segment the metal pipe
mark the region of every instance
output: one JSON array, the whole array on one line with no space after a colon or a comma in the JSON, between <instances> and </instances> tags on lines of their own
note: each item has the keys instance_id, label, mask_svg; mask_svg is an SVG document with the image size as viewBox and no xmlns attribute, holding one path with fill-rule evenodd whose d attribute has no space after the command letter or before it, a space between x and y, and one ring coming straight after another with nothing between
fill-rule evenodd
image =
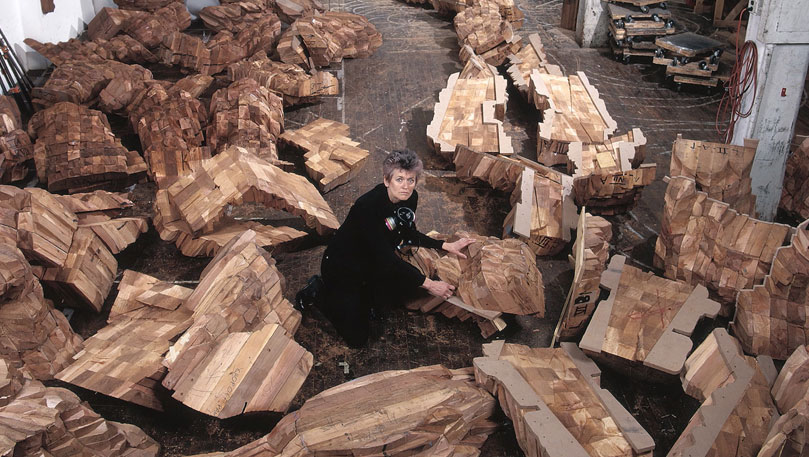
<instances>
[{"instance_id":1,"label":"metal pipe","mask_svg":"<svg viewBox=\"0 0 809 457\"><path fill-rule=\"evenodd\" d=\"M14 63L17 65L18 69L23 77L24 82L27 88L30 90L34 87L32 82L25 72L22 69L19 58L14 51L4 33L0 27L0 36L5 44L14 60Z\"/></svg>"}]
</instances>

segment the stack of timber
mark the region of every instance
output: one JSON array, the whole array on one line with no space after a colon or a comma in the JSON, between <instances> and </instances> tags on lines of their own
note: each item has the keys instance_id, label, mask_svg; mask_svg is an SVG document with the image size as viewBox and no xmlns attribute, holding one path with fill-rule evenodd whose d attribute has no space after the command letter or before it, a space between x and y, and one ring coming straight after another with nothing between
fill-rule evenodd
<instances>
[{"instance_id":1,"label":"stack of timber","mask_svg":"<svg viewBox=\"0 0 809 457\"><path fill-rule=\"evenodd\" d=\"M55 44L47 43L42 43L30 38L23 40L26 44L57 66L76 61L99 62L106 60L115 60L125 63L134 63L143 64L156 62L157 58L139 42L127 35L118 35L107 40L100 38L90 41L85 41L73 38L68 41Z\"/></svg>"},{"instance_id":2,"label":"stack of timber","mask_svg":"<svg viewBox=\"0 0 809 457\"><path fill-rule=\"evenodd\" d=\"M642 365L656 371L671 375L679 375L692 347L690 336L701 317L715 318L720 310L720 304L708 298L708 290L703 286L694 287L687 283L669 280L626 264L625 256L613 256L607 269L601 276L601 286L610 291L610 297L600 303L585 332L579 345L587 354L622 366L637 367Z\"/></svg>"},{"instance_id":3,"label":"stack of timber","mask_svg":"<svg viewBox=\"0 0 809 457\"><path fill-rule=\"evenodd\" d=\"M235 81L245 78L250 78L256 81L262 86L282 96L285 107L300 104L316 102L322 95L336 95L340 92L337 79L332 73L324 71L317 71L307 72L297 65L270 60L265 53L257 53L249 59L232 64L228 66L228 77L230 81Z\"/></svg>"},{"instance_id":4,"label":"stack of timber","mask_svg":"<svg viewBox=\"0 0 809 457\"><path fill-rule=\"evenodd\" d=\"M710 87L716 87L720 80L716 75L719 68L719 58L722 53L722 43L707 37L690 32L655 39L656 48L653 64L666 66L666 76L671 78L679 88L683 84L699 85Z\"/></svg>"},{"instance_id":5,"label":"stack of timber","mask_svg":"<svg viewBox=\"0 0 809 457\"><path fill-rule=\"evenodd\" d=\"M599 284L609 256L609 244L612 238L612 228L610 223L602 217L589 215L583 207L579 216L577 228L577 237L573 247L573 254L568 257L574 268L574 277L564 305L562 311L559 322L554 333L554 340L566 341L578 338L584 330L584 325L592 315L599 298L600 292Z\"/></svg>"},{"instance_id":6,"label":"stack of timber","mask_svg":"<svg viewBox=\"0 0 809 457\"><path fill-rule=\"evenodd\" d=\"M258 455L384 455L394 456L417 455L475 456L496 426L489 418L494 412L495 401L490 394L475 385L470 369L450 370L438 365L408 370L386 371L361 377L324 391L306 401L300 409L284 417L269 434L234 451L207 455L220 457L242 457Z\"/></svg>"},{"instance_id":7,"label":"stack of timber","mask_svg":"<svg viewBox=\"0 0 809 457\"><path fill-rule=\"evenodd\" d=\"M363 16L345 12L328 11L324 13L314 11L310 14L305 15L296 20L282 35L277 47L277 52L283 62L301 66L307 71L341 62L343 58L368 58L382 43L382 36L370 22Z\"/></svg>"},{"instance_id":8,"label":"stack of timber","mask_svg":"<svg viewBox=\"0 0 809 457\"><path fill-rule=\"evenodd\" d=\"M33 146L30 138L23 125L19 108L15 100L10 96L0 95L0 184L7 184L20 181L27 177L31 168L30 163L34 157Z\"/></svg>"},{"instance_id":9,"label":"stack of timber","mask_svg":"<svg viewBox=\"0 0 809 457\"><path fill-rule=\"evenodd\" d=\"M152 49L159 45L166 37L176 32L184 30L190 26L191 22L191 16L183 2L176 1L158 9L151 14L140 14L132 16L126 23L123 31L148 48Z\"/></svg>"},{"instance_id":10,"label":"stack of timber","mask_svg":"<svg viewBox=\"0 0 809 457\"><path fill-rule=\"evenodd\" d=\"M728 203L731 208L741 213L757 217L755 210L756 197L752 192L751 179L750 175L759 140L745 139L743 146L684 139L679 133L673 146L670 170L670 176L685 176L695 180L698 190L707 193L708 197Z\"/></svg>"},{"instance_id":11,"label":"stack of timber","mask_svg":"<svg viewBox=\"0 0 809 457\"><path fill-rule=\"evenodd\" d=\"M205 106L197 99L195 95L184 90L181 79L174 87L167 89L158 83L146 86L136 93L128 107L130 123L138 133L151 178L160 187L167 187L179 177L188 173L203 160L210 157L209 148L204 145L203 129L206 124L208 116ZM200 83L200 87L206 87L214 80L208 77L194 79Z\"/></svg>"},{"instance_id":12,"label":"stack of timber","mask_svg":"<svg viewBox=\"0 0 809 457\"><path fill-rule=\"evenodd\" d=\"M349 126L336 121L320 118L295 131L287 131L280 136L281 143L294 147L304 152L305 166L310 177L316 181L321 192L327 192L336 187L347 182L360 172L370 152L358 147L359 143L349 137Z\"/></svg>"},{"instance_id":13,"label":"stack of timber","mask_svg":"<svg viewBox=\"0 0 809 457\"><path fill-rule=\"evenodd\" d=\"M280 17L282 21L288 24L292 24L296 20L304 16L312 15L315 12L326 12L326 7L318 0L272 0L270 3L275 13Z\"/></svg>"},{"instance_id":14,"label":"stack of timber","mask_svg":"<svg viewBox=\"0 0 809 457\"><path fill-rule=\"evenodd\" d=\"M252 79L246 78L237 81L213 94L210 106L210 122L207 128L207 139L209 147L216 153L223 151L231 146L238 146L259 157L271 162L277 162L278 157L276 142L283 129L284 117L282 99L278 96Z\"/></svg>"},{"instance_id":15,"label":"stack of timber","mask_svg":"<svg viewBox=\"0 0 809 457\"><path fill-rule=\"evenodd\" d=\"M771 423L779 416L770 393L771 386L775 379L776 371L772 360L766 357L753 358L743 355L737 341L723 329L716 329L694 352L686 363L686 371L683 376L683 383L686 393L704 401L670 451L668 456L755 456L766 440Z\"/></svg>"},{"instance_id":16,"label":"stack of timber","mask_svg":"<svg viewBox=\"0 0 809 457\"><path fill-rule=\"evenodd\" d=\"M463 12L465 9L482 5L492 4L497 6L502 17L506 19L515 31L522 27L524 16L522 12L516 5L514 0L431 0L433 8L441 14L446 15L452 15ZM410 0L409 3L427 3L423 2Z\"/></svg>"},{"instance_id":17,"label":"stack of timber","mask_svg":"<svg viewBox=\"0 0 809 457\"><path fill-rule=\"evenodd\" d=\"M568 172L574 176L573 184L576 204L580 206L587 206L593 213L610 215L623 213L631 209L640 198L643 188L654 181L656 172L656 164L642 164L645 156L646 139L640 129L635 128L623 135L613 137L603 143L583 144L578 142L570 144L568 150Z\"/></svg>"},{"instance_id":18,"label":"stack of timber","mask_svg":"<svg viewBox=\"0 0 809 457\"><path fill-rule=\"evenodd\" d=\"M240 1L226 4L207 6L200 11L199 15L206 27L217 32L226 31L236 33L250 26L254 22L260 19L268 12L259 4L247 1Z\"/></svg>"},{"instance_id":19,"label":"stack of timber","mask_svg":"<svg viewBox=\"0 0 809 457\"><path fill-rule=\"evenodd\" d=\"M498 397L506 415L513 421L518 443L527 456L569 457L600 456L651 456L655 446L653 440L609 392L600 387L600 369L572 343L563 343L561 348L535 348L499 341L483 345L484 357L474 358L475 380Z\"/></svg>"},{"instance_id":20,"label":"stack of timber","mask_svg":"<svg viewBox=\"0 0 809 457\"><path fill-rule=\"evenodd\" d=\"M16 369L5 360L0 359L0 383L2 390L0 401L0 428L4 432L0 451L3 455L68 457L78 455L101 455L113 457L138 456L143 457L156 457L160 449L157 443L136 426L106 420L94 411L76 395L67 389L44 386L41 382L30 379L28 373Z\"/></svg>"},{"instance_id":21,"label":"stack of timber","mask_svg":"<svg viewBox=\"0 0 809 457\"><path fill-rule=\"evenodd\" d=\"M174 33L164 36L157 51L157 55L160 59L161 63L172 66L179 66L181 71L186 71L205 74L210 74L208 69L211 67L211 51L199 37L180 32L174 32ZM244 51L240 49L237 54L235 61L244 58Z\"/></svg>"},{"instance_id":22,"label":"stack of timber","mask_svg":"<svg viewBox=\"0 0 809 457\"><path fill-rule=\"evenodd\" d=\"M35 140L34 155L38 176L41 182L46 183L50 191L65 191L88 190L101 187L126 186L141 179L146 168L143 160L136 152L128 151L114 135L104 114L69 102L61 102L45 110L37 112L31 119L28 129L31 138Z\"/></svg>"},{"instance_id":23,"label":"stack of timber","mask_svg":"<svg viewBox=\"0 0 809 457\"><path fill-rule=\"evenodd\" d=\"M547 63L547 59L542 42L538 34L534 33L528 36L527 43L516 53L508 56L509 63L508 72L509 77L522 95L529 101L533 101L530 91L530 76L533 70L537 70L541 73L552 74L558 76L563 76L560 67Z\"/></svg>"},{"instance_id":24,"label":"stack of timber","mask_svg":"<svg viewBox=\"0 0 809 457\"><path fill-rule=\"evenodd\" d=\"M608 112L596 88L592 86L584 73L579 71L576 75L562 76L541 73L537 70L533 70L530 77L530 89L534 104L542 113L542 120L538 126L538 162L548 166L567 163L567 152L571 143L594 144L605 143L618 126Z\"/></svg>"},{"instance_id":25,"label":"stack of timber","mask_svg":"<svg viewBox=\"0 0 809 457\"><path fill-rule=\"evenodd\" d=\"M809 180L809 137L801 143L799 148L794 151L787 160L782 193L779 208L783 209L791 214L796 215L802 218L809 218L809 188L806 184Z\"/></svg>"},{"instance_id":26,"label":"stack of timber","mask_svg":"<svg viewBox=\"0 0 809 457\"><path fill-rule=\"evenodd\" d=\"M178 0L113 0L116 5L121 9L128 10L155 11L160 9L177 1Z\"/></svg>"},{"instance_id":27,"label":"stack of timber","mask_svg":"<svg viewBox=\"0 0 809 457\"><path fill-rule=\"evenodd\" d=\"M778 248L774 256L769 274L764 279L764 283L740 291L737 297L735 319L732 327L746 351L755 354L762 354L783 360L796 349L809 343L809 322L807 315L809 304L809 218L795 229L790 245Z\"/></svg>"},{"instance_id":28,"label":"stack of timber","mask_svg":"<svg viewBox=\"0 0 809 457\"><path fill-rule=\"evenodd\" d=\"M609 30L610 44L616 59L628 63L632 56L654 57L657 46L654 39L675 33L675 25L669 10L658 5L651 8L647 7L643 8L635 5L611 2L606 5L609 19Z\"/></svg>"},{"instance_id":29,"label":"stack of timber","mask_svg":"<svg viewBox=\"0 0 809 457\"><path fill-rule=\"evenodd\" d=\"M510 138L506 136L503 124L507 100L506 81L495 69L476 56L468 61L461 72L450 75L446 88L439 93L439 100L434 109L434 116L426 131L429 142L438 154L452 161L456 146L461 145L477 152L508 155L514 154Z\"/></svg>"},{"instance_id":30,"label":"stack of timber","mask_svg":"<svg viewBox=\"0 0 809 457\"><path fill-rule=\"evenodd\" d=\"M790 226L758 220L731 209L728 204L708 197L707 193L698 191L694 180L686 177L677 176L670 178L664 199L664 206L660 233L655 246L654 266L664 271L667 278L686 282L694 285L701 284L717 292L725 304L733 304L739 289L749 289L762 282L769 271L777 249L787 242L792 233ZM722 315L730 315L730 309L723 309Z\"/></svg>"},{"instance_id":31,"label":"stack of timber","mask_svg":"<svg viewBox=\"0 0 809 457\"><path fill-rule=\"evenodd\" d=\"M301 176L286 172L238 147L231 147L213 158L203 162L193 174L181 178L167 189L159 190L155 199L153 224L164 241L173 241L186 256L213 255L227 241L225 237L249 228L257 232L258 245L275 248L292 244L307 234L287 227L276 228L255 223L242 223L223 217L228 205L249 202L256 202L303 217L307 224L322 235L338 228L339 224L328 205L314 186Z\"/></svg>"},{"instance_id":32,"label":"stack of timber","mask_svg":"<svg viewBox=\"0 0 809 457\"><path fill-rule=\"evenodd\" d=\"M519 51L521 46L521 38L514 34L511 23L500 14L500 9L498 5L488 0L481 0L480 4L463 10L454 17L454 24L461 50L460 57L462 62L466 62L471 56L470 49L488 64L495 66L503 64L508 56Z\"/></svg>"}]
</instances>

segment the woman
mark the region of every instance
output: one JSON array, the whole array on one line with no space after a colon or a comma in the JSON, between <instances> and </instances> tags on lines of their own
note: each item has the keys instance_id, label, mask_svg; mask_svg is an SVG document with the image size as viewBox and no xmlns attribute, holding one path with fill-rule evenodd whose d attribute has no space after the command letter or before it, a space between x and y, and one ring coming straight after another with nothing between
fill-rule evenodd
<instances>
[{"instance_id":1,"label":"woman","mask_svg":"<svg viewBox=\"0 0 809 457\"><path fill-rule=\"evenodd\" d=\"M371 309L387 306L392 302L399 302L411 295L420 287L436 297L449 298L454 292L454 286L442 281L433 281L396 254L397 247L410 244L423 248L443 249L462 258L467 258L460 251L473 242L471 238L463 238L451 243L436 240L416 230L414 223L419 194L414 190L423 169L423 163L412 150L393 151L383 162L383 182L357 199L345 220L326 249L321 264L322 285L319 277L312 278L295 299L302 306L313 300L350 346L362 346L367 342Z\"/></svg>"}]
</instances>

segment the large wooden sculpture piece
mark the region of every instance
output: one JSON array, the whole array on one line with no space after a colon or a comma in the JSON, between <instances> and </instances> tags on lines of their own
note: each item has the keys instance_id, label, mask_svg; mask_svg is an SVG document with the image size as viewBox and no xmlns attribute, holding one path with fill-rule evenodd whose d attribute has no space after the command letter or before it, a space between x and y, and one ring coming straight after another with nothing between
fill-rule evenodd
<instances>
[{"instance_id":1,"label":"large wooden sculpture piece","mask_svg":"<svg viewBox=\"0 0 809 457\"><path fill-rule=\"evenodd\" d=\"M320 12L324 12L327 8L318 0L272 0L271 4L274 11L284 22L290 24L301 17L313 14L315 11Z\"/></svg>"},{"instance_id":2,"label":"large wooden sculpture piece","mask_svg":"<svg viewBox=\"0 0 809 457\"><path fill-rule=\"evenodd\" d=\"M755 195L752 194L751 179L750 175L758 144L758 140L745 139L743 146L683 139L679 134L673 145L670 176L685 176L694 179L699 190L707 193L709 197L729 204L731 209L756 217L755 208Z\"/></svg>"},{"instance_id":3,"label":"large wooden sculpture piece","mask_svg":"<svg viewBox=\"0 0 809 457\"><path fill-rule=\"evenodd\" d=\"M77 455L101 455L113 457L135 456L154 457L159 454L159 445L139 428L135 426L106 420L95 412L75 394L66 389L53 387L45 387L41 382L29 379L27 374L16 369L5 360L0 358L0 383L2 395L0 399L0 428L2 435L0 442L0 452L4 455L69 457Z\"/></svg>"},{"instance_id":4,"label":"large wooden sculpture piece","mask_svg":"<svg viewBox=\"0 0 809 457\"><path fill-rule=\"evenodd\" d=\"M610 291L610 296L600 304L588 326L579 345L585 352L631 366L641 364L667 374L679 375L692 347L690 336L700 318L705 316L714 318L720 310L720 304L708 299L708 290L703 286L694 287L686 283L666 279L625 264L626 258L622 256L613 256L607 269L601 276L601 286Z\"/></svg>"},{"instance_id":5,"label":"large wooden sculpture piece","mask_svg":"<svg viewBox=\"0 0 809 457\"><path fill-rule=\"evenodd\" d=\"M764 279L764 283L740 291L737 297L735 320L732 325L744 348L750 353L768 355L777 359L786 359L794 350L809 343L809 321L806 316L809 305L809 219L798 226L792 236L790 245L778 248L774 256L769 274Z\"/></svg>"},{"instance_id":6,"label":"large wooden sculpture piece","mask_svg":"<svg viewBox=\"0 0 809 457\"><path fill-rule=\"evenodd\" d=\"M770 387L774 379L775 368L770 359L757 360L743 355L737 342L722 329L717 329L692 355L686 364L685 387L688 394L690 385L699 386L698 398L706 398L667 455L671 457L688 456L754 456L765 442L771 422L778 414L770 394Z\"/></svg>"},{"instance_id":7,"label":"large wooden sculpture piece","mask_svg":"<svg viewBox=\"0 0 809 457\"><path fill-rule=\"evenodd\" d=\"M732 302L739 290L750 288L762 282L769 271L776 251L789 237L792 231L789 226L757 220L729 208L728 204L709 198L705 192L698 191L694 180L681 176L670 178L666 192L660 235L656 241L654 266L665 271L665 277L694 284L702 284L717 292L724 301Z\"/></svg>"},{"instance_id":8,"label":"large wooden sculpture piece","mask_svg":"<svg viewBox=\"0 0 809 457\"><path fill-rule=\"evenodd\" d=\"M135 39L127 35L118 35L107 40L99 38L91 41L86 41L75 38L59 43L43 43L30 38L23 40L26 44L58 67L68 63L82 61L90 63L102 63L107 60L113 60L128 64L133 63L142 64L158 62L156 56Z\"/></svg>"},{"instance_id":9,"label":"large wooden sculpture piece","mask_svg":"<svg viewBox=\"0 0 809 457\"><path fill-rule=\"evenodd\" d=\"M808 399L802 399L796 406L786 411L771 427L767 440L758 452L757 457L774 457L797 456L805 455L809 450L809 403Z\"/></svg>"},{"instance_id":10,"label":"large wooden sculpture piece","mask_svg":"<svg viewBox=\"0 0 809 457\"><path fill-rule=\"evenodd\" d=\"M305 167L310 177L316 181L321 192L326 192L348 181L360 172L370 152L357 146L360 144L349 137L349 126L336 121L320 118L295 131L286 131L279 139L284 143L304 151Z\"/></svg>"},{"instance_id":11,"label":"large wooden sculpture piece","mask_svg":"<svg viewBox=\"0 0 809 457\"><path fill-rule=\"evenodd\" d=\"M28 162L34 157L32 142L22 123L20 112L16 101L11 96L0 95L0 184L7 184L25 179L29 172Z\"/></svg>"},{"instance_id":12,"label":"large wooden sculpture piece","mask_svg":"<svg viewBox=\"0 0 809 457\"><path fill-rule=\"evenodd\" d=\"M529 35L526 44L517 52L508 56L509 63L508 70L508 75L523 97L532 102L533 99L530 93L530 77L533 70L537 70L541 73L545 73L562 76L561 70L558 66L547 63L547 59L542 42L538 34L534 33Z\"/></svg>"},{"instance_id":13,"label":"large wooden sculpture piece","mask_svg":"<svg viewBox=\"0 0 809 457\"><path fill-rule=\"evenodd\" d=\"M779 207L802 218L809 218L809 188L806 184L809 180L809 138L807 138L800 145L790 156L787 161L783 185L783 189Z\"/></svg>"},{"instance_id":14,"label":"large wooden sculpture piece","mask_svg":"<svg viewBox=\"0 0 809 457\"><path fill-rule=\"evenodd\" d=\"M176 2L178 0L114 0L114 3L118 5L119 8L127 10L154 11Z\"/></svg>"},{"instance_id":15,"label":"large wooden sculpture piece","mask_svg":"<svg viewBox=\"0 0 809 457\"><path fill-rule=\"evenodd\" d=\"M534 457L631 456L651 456L655 445L652 439L610 393L599 387L600 369L571 343L562 343L562 348L535 348L498 341L484 345L484 357L474 358L475 377L478 383L497 395L506 414L513 421L518 442L526 455Z\"/></svg>"},{"instance_id":16,"label":"large wooden sculpture piece","mask_svg":"<svg viewBox=\"0 0 809 457\"><path fill-rule=\"evenodd\" d=\"M772 394L775 402L779 410L783 413L795 407L800 401L805 399L809 390L809 355L805 346L798 346L792 353L786 361L777 377L772 389Z\"/></svg>"},{"instance_id":17,"label":"large wooden sculpture piece","mask_svg":"<svg viewBox=\"0 0 809 457\"><path fill-rule=\"evenodd\" d=\"M245 1L225 4L208 6L199 11L199 17L208 28L217 31L227 31L236 33L248 27L263 16L268 12L260 5L256 3Z\"/></svg>"},{"instance_id":18,"label":"large wooden sculpture piece","mask_svg":"<svg viewBox=\"0 0 809 457\"><path fill-rule=\"evenodd\" d=\"M269 434L236 450L222 454L221 457L243 457L259 455L368 455L381 454L393 456L418 455L438 455L475 456L495 425L488 419L494 411L495 401L487 392L474 385L469 369L450 371L439 364L410 370L386 371L361 377L324 391L306 401L300 409L284 417Z\"/></svg>"},{"instance_id":19,"label":"large wooden sculpture piece","mask_svg":"<svg viewBox=\"0 0 809 457\"><path fill-rule=\"evenodd\" d=\"M535 105L543 114L538 130L538 161L545 165L566 164L568 147L571 143L594 144L604 143L617 128L617 124L609 114L603 101L584 73L580 71L574 75L562 76L541 73L537 70L533 70L530 76L530 90Z\"/></svg>"},{"instance_id":20,"label":"large wooden sculpture piece","mask_svg":"<svg viewBox=\"0 0 809 457\"><path fill-rule=\"evenodd\" d=\"M495 66L501 65L509 55L519 51L521 44L520 36L515 35L511 25L500 13L500 9L498 5L486 0L480 4L466 9L457 14L453 20L459 43L462 49L460 56L462 61L466 62L472 53L464 50L467 44L476 55L481 57L486 63Z\"/></svg>"},{"instance_id":21,"label":"large wooden sculpture piece","mask_svg":"<svg viewBox=\"0 0 809 457\"><path fill-rule=\"evenodd\" d=\"M299 66L270 60L265 54L259 53L247 60L231 64L228 68L228 77L232 82L244 78L252 78L264 87L281 95L285 106L314 102L321 96L339 94L338 79L330 72L313 70L309 73Z\"/></svg>"},{"instance_id":22,"label":"large wooden sculpture piece","mask_svg":"<svg viewBox=\"0 0 809 457\"><path fill-rule=\"evenodd\" d=\"M510 138L506 136L502 122L504 118L507 99L505 79L497 73L496 69L476 59L471 59L466 64L462 72L453 74L449 77L447 87L439 92L439 100L434 109L434 117L427 129L428 141L440 155L452 161L456 145L463 145L475 151L496 154L513 154Z\"/></svg>"}]
</instances>

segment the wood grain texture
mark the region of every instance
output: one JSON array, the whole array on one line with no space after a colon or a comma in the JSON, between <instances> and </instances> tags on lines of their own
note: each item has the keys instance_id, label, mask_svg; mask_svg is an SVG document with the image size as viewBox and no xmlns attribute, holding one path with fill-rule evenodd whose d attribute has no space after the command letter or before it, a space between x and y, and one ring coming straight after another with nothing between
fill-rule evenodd
<instances>
[{"instance_id":1,"label":"wood grain texture","mask_svg":"<svg viewBox=\"0 0 809 457\"><path fill-rule=\"evenodd\" d=\"M800 401L804 399L809 388L809 354L804 346L799 346L791 354L780 371L772 388L772 394L775 402L782 414L786 414L788 410L795 408Z\"/></svg>"},{"instance_id":2,"label":"wood grain texture","mask_svg":"<svg viewBox=\"0 0 809 457\"><path fill-rule=\"evenodd\" d=\"M128 64L144 64L157 62L157 57L141 43L127 35L118 35L108 39L98 38L91 41L86 41L74 38L67 41L54 44L50 43L41 43L33 39L26 39L25 43L57 66L80 61L84 61L99 64L107 60L113 60Z\"/></svg>"},{"instance_id":3,"label":"wood grain texture","mask_svg":"<svg viewBox=\"0 0 809 457\"><path fill-rule=\"evenodd\" d=\"M191 23L191 16L184 3L174 0L168 1L158 0L164 5L155 10L149 9L152 14L134 14L131 20L125 21L124 32L142 44L147 48L151 49L159 45L165 37L188 28ZM127 8L131 9L141 9L139 8Z\"/></svg>"},{"instance_id":4,"label":"wood grain texture","mask_svg":"<svg viewBox=\"0 0 809 457\"><path fill-rule=\"evenodd\" d=\"M34 147L28 134L24 129L17 103L11 96L0 95L0 184L7 184L25 179L29 173L31 168L28 163L34 156Z\"/></svg>"},{"instance_id":5,"label":"wood grain texture","mask_svg":"<svg viewBox=\"0 0 809 457\"><path fill-rule=\"evenodd\" d=\"M773 425L770 430L767 440L761 448L757 455L759 457L770 457L799 456L809 452L807 437L809 422L809 401L802 399L799 403L784 413Z\"/></svg>"},{"instance_id":6,"label":"wood grain texture","mask_svg":"<svg viewBox=\"0 0 809 457\"><path fill-rule=\"evenodd\" d=\"M473 53L481 56L486 63L495 66L503 64L509 55L519 51L521 44L521 38L515 35L511 24L505 17L501 16L499 5L486 0L477 5L466 8L457 14L453 20L459 44L462 48L461 61L466 62ZM469 47L474 53L464 52L465 46Z\"/></svg>"},{"instance_id":7,"label":"wood grain texture","mask_svg":"<svg viewBox=\"0 0 809 457\"><path fill-rule=\"evenodd\" d=\"M544 50L544 47L538 34L535 33L530 35L519 51L513 54L508 56L509 64L507 71L509 77L517 88L522 96L529 101L533 101L530 91L530 75L535 69L541 73L545 73L562 76L561 70L558 66L547 63L547 57Z\"/></svg>"},{"instance_id":8,"label":"wood grain texture","mask_svg":"<svg viewBox=\"0 0 809 457\"><path fill-rule=\"evenodd\" d=\"M809 137L801 143L801 144L790 156L787 161L783 185L783 189L779 207L789 212L802 218L809 218L809 188L806 184L809 180Z\"/></svg>"}]
</instances>

